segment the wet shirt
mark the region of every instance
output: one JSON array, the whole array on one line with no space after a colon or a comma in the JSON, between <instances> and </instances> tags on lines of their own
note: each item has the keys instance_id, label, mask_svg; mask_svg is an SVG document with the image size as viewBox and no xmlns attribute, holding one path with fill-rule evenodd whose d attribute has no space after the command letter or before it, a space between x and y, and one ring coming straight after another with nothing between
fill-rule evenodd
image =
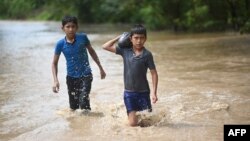
<instances>
[{"instance_id":1,"label":"wet shirt","mask_svg":"<svg viewBox=\"0 0 250 141\"><path fill-rule=\"evenodd\" d=\"M145 48L143 48L143 50L141 54L137 56L135 56L135 54L132 48L120 48L119 46L117 47L116 48L116 54L120 55L123 57L124 67L124 81L125 89L126 91L137 92L149 92L150 90L147 78L147 70L150 69L150 70L155 69L155 65L153 59L152 53Z\"/></svg>"},{"instance_id":2,"label":"wet shirt","mask_svg":"<svg viewBox=\"0 0 250 141\"><path fill-rule=\"evenodd\" d=\"M69 43L66 41L66 37L58 41L55 48L55 54L60 56L61 52L64 54L66 60L67 70L67 75L72 77L77 78L84 76L88 76L92 74L88 58L87 48L86 48L90 43L90 42L86 34L82 33L80 34L76 34L75 39L73 43Z\"/></svg>"}]
</instances>

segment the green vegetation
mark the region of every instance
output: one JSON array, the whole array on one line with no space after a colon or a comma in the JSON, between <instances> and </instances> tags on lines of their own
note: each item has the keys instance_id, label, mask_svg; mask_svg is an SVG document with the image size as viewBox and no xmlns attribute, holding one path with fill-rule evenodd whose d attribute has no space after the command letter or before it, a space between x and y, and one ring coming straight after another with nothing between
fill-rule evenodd
<instances>
[{"instance_id":1,"label":"green vegetation","mask_svg":"<svg viewBox=\"0 0 250 141\"><path fill-rule=\"evenodd\" d=\"M147 25L150 29L157 30L169 29L175 31L192 31L196 32L213 31L219 31L232 30L242 32L240 33L250 32L250 0L123 0L125 1L117 0L56 0L0 0L0 19L42 20L60 20L65 15L76 15L82 23L142 23Z\"/></svg>"}]
</instances>

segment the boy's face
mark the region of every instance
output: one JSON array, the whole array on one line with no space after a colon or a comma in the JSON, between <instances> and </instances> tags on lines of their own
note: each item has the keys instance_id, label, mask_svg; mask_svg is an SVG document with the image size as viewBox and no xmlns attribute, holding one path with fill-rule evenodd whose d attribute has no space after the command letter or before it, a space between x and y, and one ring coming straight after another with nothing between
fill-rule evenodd
<instances>
[{"instance_id":1,"label":"boy's face","mask_svg":"<svg viewBox=\"0 0 250 141\"><path fill-rule=\"evenodd\" d=\"M71 22L68 22L68 23L63 26L62 25L62 29L66 34L66 36L70 38L74 38L75 35L77 31L78 27L75 23Z\"/></svg>"},{"instance_id":2,"label":"boy's face","mask_svg":"<svg viewBox=\"0 0 250 141\"><path fill-rule=\"evenodd\" d=\"M131 43L132 41L133 47L134 47L138 49L140 49L144 47L144 43L146 42L146 36L143 34L133 34L131 38Z\"/></svg>"}]
</instances>

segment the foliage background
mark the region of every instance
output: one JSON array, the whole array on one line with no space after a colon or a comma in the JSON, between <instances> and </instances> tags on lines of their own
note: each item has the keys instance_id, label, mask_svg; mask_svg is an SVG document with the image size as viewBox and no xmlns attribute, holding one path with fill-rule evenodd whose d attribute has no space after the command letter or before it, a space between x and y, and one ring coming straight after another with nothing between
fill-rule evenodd
<instances>
[{"instance_id":1,"label":"foliage background","mask_svg":"<svg viewBox=\"0 0 250 141\"><path fill-rule=\"evenodd\" d=\"M78 17L81 23L94 23L98 24L107 23L121 23L125 24L138 23L142 23L152 30L172 30L176 32L182 31L201 32L221 31L232 30L243 33L250 32L250 0L52 0L0 0L0 19L31 20L60 20L65 15L74 15Z\"/></svg>"}]
</instances>

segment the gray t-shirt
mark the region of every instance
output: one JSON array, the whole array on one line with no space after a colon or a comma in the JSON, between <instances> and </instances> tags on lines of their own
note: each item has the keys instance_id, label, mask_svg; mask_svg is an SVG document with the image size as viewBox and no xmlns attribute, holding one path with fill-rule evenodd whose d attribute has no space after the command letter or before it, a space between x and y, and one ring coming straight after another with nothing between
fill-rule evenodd
<instances>
[{"instance_id":1,"label":"gray t-shirt","mask_svg":"<svg viewBox=\"0 0 250 141\"><path fill-rule=\"evenodd\" d=\"M147 69L149 68L150 70L155 69L155 66L153 58L152 53L145 48L143 48L143 52L138 56L133 55L135 54L132 48L124 48L116 47L116 54L118 54L122 56L123 57L124 67L124 79L125 89L126 91L139 92L150 92L150 90L147 78Z\"/></svg>"}]
</instances>

